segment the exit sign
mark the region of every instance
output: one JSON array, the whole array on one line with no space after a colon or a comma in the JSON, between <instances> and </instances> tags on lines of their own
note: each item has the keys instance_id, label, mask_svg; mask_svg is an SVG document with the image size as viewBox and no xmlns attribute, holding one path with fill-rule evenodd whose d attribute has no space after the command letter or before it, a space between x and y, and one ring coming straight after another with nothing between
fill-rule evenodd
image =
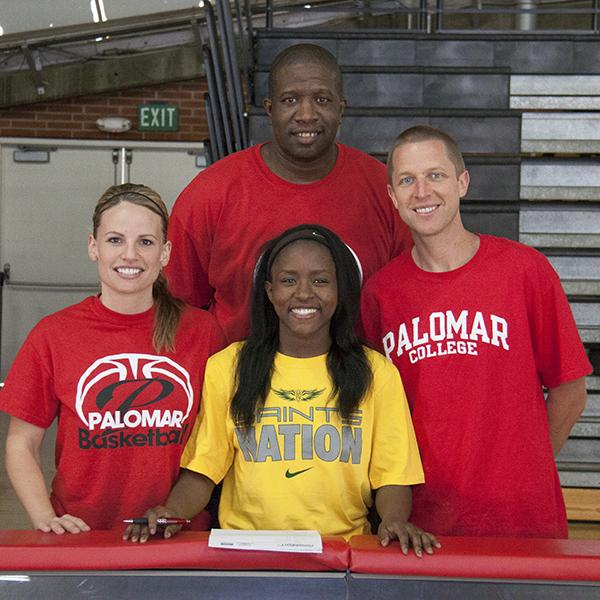
<instances>
[{"instance_id":1,"label":"exit sign","mask_svg":"<svg viewBox=\"0 0 600 600\"><path fill-rule=\"evenodd\" d=\"M137 118L137 129L140 131L178 131L178 108L175 104L157 103L138 105Z\"/></svg>"}]
</instances>

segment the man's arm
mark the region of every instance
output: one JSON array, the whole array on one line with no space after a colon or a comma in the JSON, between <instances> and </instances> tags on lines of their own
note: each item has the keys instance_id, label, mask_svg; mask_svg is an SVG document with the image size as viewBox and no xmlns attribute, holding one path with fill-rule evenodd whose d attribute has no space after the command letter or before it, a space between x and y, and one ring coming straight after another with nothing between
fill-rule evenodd
<instances>
[{"instance_id":1,"label":"man's arm","mask_svg":"<svg viewBox=\"0 0 600 600\"><path fill-rule=\"evenodd\" d=\"M572 428L577 421L585 406L587 397L585 376L581 378L565 383L557 387L548 389L547 402L547 415L551 442L554 455L556 457L564 445Z\"/></svg>"}]
</instances>

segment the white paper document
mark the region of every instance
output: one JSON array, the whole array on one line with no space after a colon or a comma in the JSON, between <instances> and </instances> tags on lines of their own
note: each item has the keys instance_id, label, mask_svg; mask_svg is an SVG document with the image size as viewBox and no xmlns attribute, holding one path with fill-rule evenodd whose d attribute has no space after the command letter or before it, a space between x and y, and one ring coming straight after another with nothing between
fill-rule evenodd
<instances>
[{"instance_id":1,"label":"white paper document","mask_svg":"<svg viewBox=\"0 0 600 600\"><path fill-rule=\"evenodd\" d=\"M208 541L208 546L223 549L256 550L283 552L322 553L322 542L320 534L314 530L242 530L212 529Z\"/></svg>"}]
</instances>

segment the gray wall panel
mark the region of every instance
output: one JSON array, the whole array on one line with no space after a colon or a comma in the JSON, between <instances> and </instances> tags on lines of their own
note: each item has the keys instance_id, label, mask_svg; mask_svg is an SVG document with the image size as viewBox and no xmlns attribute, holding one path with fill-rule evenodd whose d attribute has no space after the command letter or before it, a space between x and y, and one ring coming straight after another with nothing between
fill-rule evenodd
<instances>
[{"instance_id":1,"label":"gray wall panel","mask_svg":"<svg viewBox=\"0 0 600 600\"><path fill-rule=\"evenodd\" d=\"M533 233L557 233L580 234L600 234L600 207L592 206L587 210L577 210L566 207L556 208L552 205L524 208L521 212L520 228L522 232Z\"/></svg>"},{"instance_id":2,"label":"gray wall panel","mask_svg":"<svg viewBox=\"0 0 600 600\"><path fill-rule=\"evenodd\" d=\"M574 280L598 280L600 277L600 256L548 256L549 260L559 275L561 279Z\"/></svg>"},{"instance_id":3,"label":"gray wall panel","mask_svg":"<svg viewBox=\"0 0 600 600\"><path fill-rule=\"evenodd\" d=\"M383 66L411 66L416 64L415 57L415 49L417 42L414 40L340 40L338 50L338 59L340 64L350 66L372 65Z\"/></svg>"},{"instance_id":4,"label":"gray wall panel","mask_svg":"<svg viewBox=\"0 0 600 600\"><path fill-rule=\"evenodd\" d=\"M349 106L405 108L450 108L507 109L509 104L509 76L500 74L477 74L463 73L459 74L411 73L347 73L343 74L344 90ZM268 75L265 71L257 71L255 78L255 95L258 104L267 95Z\"/></svg>"},{"instance_id":5,"label":"gray wall panel","mask_svg":"<svg viewBox=\"0 0 600 600\"><path fill-rule=\"evenodd\" d=\"M573 47L572 42L551 40L537 41L501 41L495 42L495 66L502 67L510 67L513 73L571 73L573 66Z\"/></svg>"},{"instance_id":6,"label":"gray wall panel","mask_svg":"<svg viewBox=\"0 0 600 600\"><path fill-rule=\"evenodd\" d=\"M423 96L423 75L418 73L345 73L343 78L344 82L344 90L349 106L389 107L400 108L419 108L427 104Z\"/></svg>"},{"instance_id":7,"label":"gray wall panel","mask_svg":"<svg viewBox=\"0 0 600 600\"><path fill-rule=\"evenodd\" d=\"M467 109L471 108L484 109L507 109L509 105L509 75L491 74L465 74L425 74L424 107L429 108L456 108Z\"/></svg>"},{"instance_id":8,"label":"gray wall panel","mask_svg":"<svg viewBox=\"0 0 600 600\"><path fill-rule=\"evenodd\" d=\"M494 67L494 45L488 41L452 40L419 40L416 49L416 57L415 64L425 66L443 66L456 67L460 66L477 67Z\"/></svg>"},{"instance_id":9,"label":"gray wall panel","mask_svg":"<svg viewBox=\"0 0 600 600\"><path fill-rule=\"evenodd\" d=\"M580 462L599 463L600 459L598 452L598 444L596 440L584 438L586 439L568 439L558 456L556 461L563 462Z\"/></svg>"},{"instance_id":10,"label":"gray wall panel","mask_svg":"<svg viewBox=\"0 0 600 600\"><path fill-rule=\"evenodd\" d=\"M504 153L517 154L520 150L520 120L519 115L512 117L433 117L429 120L431 125L445 130L457 140L463 152L468 153L476 153L493 154Z\"/></svg>"},{"instance_id":11,"label":"gray wall panel","mask_svg":"<svg viewBox=\"0 0 600 600\"><path fill-rule=\"evenodd\" d=\"M278 53L289 46L299 43L312 43L323 47L330 51L337 59L337 41L333 39L306 38L298 39L294 39L289 33L283 38L261 38L260 42L257 46L256 59L257 63L263 65L270 65L272 61Z\"/></svg>"},{"instance_id":12,"label":"gray wall panel","mask_svg":"<svg viewBox=\"0 0 600 600\"><path fill-rule=\"evenodd\" d=\"M489 234L509 238L514 240L518 240L518 210L511 214L505 211L493 212L469 212L469 206L464 204L461 207L462 220L465 226L468 230L484 234Z\"/></svg>"},{"instance_id":13,"label":"gray wall panel","mask_svg":"<svg viewBox=\"0 0 600 600\"><path fill-rule=\"evenodd\" d=\"M405 129L420 124L427 123L427 117L411 116L344 116L340 131L340 140L344 143L358 148L366 152L384 154L388 151L395 138Z\"/></svg>"},{"instance_id":14,"label":"gray wall panel","mask_svg":"<svg viewBox=\"0 0 600 600\"><path fill-rule=\"evenodd\" d=\"M597 41L591 42L573 42L573 54L574 72L587 73L600 73L600 45Z\"/></svg>"},{"instance_id":15,"label":"gray wall panel","mask_svg":"<svg viewBox=\"0 0 600 600\"><path fill-rule=\"evenodd\" d=\"M470 178L469 190L466 199L471 200L494 201L517 201L519 198L519 188L520 166L517 164L470 164L467 158L466 165L471 177Z\"/></svg>"},{"instance_id":16,"label":"gray wall panel","mask_svg":"<svg viewBox=\"0 0 600 600\"><path fill-rule=\"evenodd\" d=\"M254 79L254 85L255 103L258 107L262 105L262 100L268 96L268 73L265 71L256 71Z\"/></svg>"}]
</instances>

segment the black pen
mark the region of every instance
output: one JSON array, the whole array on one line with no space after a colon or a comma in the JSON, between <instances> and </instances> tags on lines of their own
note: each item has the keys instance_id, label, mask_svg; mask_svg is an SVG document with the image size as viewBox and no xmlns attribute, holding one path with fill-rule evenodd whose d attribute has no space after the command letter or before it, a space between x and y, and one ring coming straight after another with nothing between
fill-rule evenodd
<instances>
[{"instance_id":1,"label":"black pen","mask_svg":"<svg viewBox=\"0 0 600 600\"><path fill-rule=\"evenodd\" d=\"M168 518L160 517L155 520L158 525L183 525L191 523L191 519L177 518ZM140 518L124 519L123 523L142 525L148 525L149 521L145 516Z\"/></svg>"}]
</instances>

